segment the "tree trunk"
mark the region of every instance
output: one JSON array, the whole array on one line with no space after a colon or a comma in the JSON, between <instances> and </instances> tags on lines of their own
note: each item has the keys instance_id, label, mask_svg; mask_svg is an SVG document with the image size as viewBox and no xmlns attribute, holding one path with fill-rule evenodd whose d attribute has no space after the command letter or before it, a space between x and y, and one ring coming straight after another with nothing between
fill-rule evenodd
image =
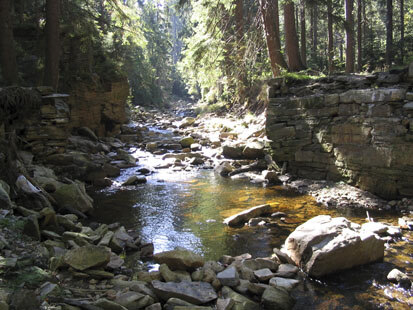
<instances>
[{"instance_id":1,"label":"tree trunk","mask_svg":"<svg viewBox=\"0 0 413 310\"><path fill-rule=\"evenodd\" d=\"M312 40L313 44L312 51L313 51L313 55L315 58L317 54L318 42L318 21L319 23L318 16L318 8L317 4L314 4L313 9L313 36Z\"/></svg>"},{"instance_id":2,"label":"tree trunk","mask_svg":"<svg viewBox=\"0 0 413 310\"><path fill-rule=\"evenodd\" d=\"M295 15L294 2L291 0L287 0L284 5L284 22L285 26L286 48L286 53L288 62L289 70L292 71L299 71L304 69L299 51L298 38L295 25Z\"/></svg>"},{"instance_id":3,"label":"tree trunk","mask_svg":"<svg viewBox=\"0 0 413 310\"><path fill-rule=\"evenodd\" d=\"M54 90L57 90L58 85L59 73L60 49L60 30L59 32L60 24L59 20L60 18L60 0L46 0L46 19L45 34L46 38L45 55L45 64L44 79L43 81L44 85L53 87Z\"/></svg>"},{"instance_id":4,"label":"tree trunk","mask_svg":"<svg viewBox=\"0 0 413 310\"><path fill-rule=\"evenodd\" d=\"M245 52L245 45L243 40L244 32L244 27L243 4L243 0L235 0L235 12L236 28L237 50L237 71L238 93L240 101L243 102L245 98L246 94L246 75L245 68L243 60Z\"/></svg>"},{"instance_id":5,"label":"tree trunk","mask_svg":"<svg viewBox=\"0 0 413 310\"><path fill-rule=\"evenodd\" d=\"M306 29L305 10L305 4L303 0L301 3L300 17L301 21L301 31L300 35L301 37L301 56L302 62L304 66L307 66L306 40Z\"/></svg>"},{"instance_id":6,"label":"tree trunk","mask_svg":"<svg viewBox=\"0 0 413 310\"><path fill-rule=\"evenodd\" d=\"M11 16L11 0L0 0L0 57L1 73L6 85L13 85L17 84L18 78L17 65L14 44L13 30L13 26Z\"/></svg>"},{"instance_id":7,"label":"tree trunk","mask_svg":"<svg viewBox=\"0 0 413 310\"><path fill-rule=\"evenodd\" d=\"M400 64L403 64L404 62L404 34L405 30L404 17L404 0L400 0Z\"/></svg>"},{"instance_id":8,"label":"tree trunk","mask_svg":"<svg viewBox=\"0 0 413 310\"><path fill-rule=\"evenodd\" d=\"M281 52L281 46L279 34L278 9L278 0L259 0L260 8L263 21L264 29L271 66L274 77L278 76L280 73L280 68L287 68L287 65L285 61Z\"/></svg>"},{"instance_id":9,"label":"tree trunk","mask_svg":"<svg viewBox=\"0 0 413 310\"><path fill-rule=\"evenodd\" d=\"M386 22L386 55L385 57L387 66L391 66L393 57L392 53L393 51L393 7L392 0L387 0Z\"/></svg>"},{"instance_id":10,"label":"tree trunk","mask_svg":"<svg viewBox=\"0 0 413 310\"><path fill-rule=\"evenodd\" d=\"M357 62L357 66L358 72L361 72L362 70L363 65L362 60L362 9L363 5L362 4L362 0L357 0L357 6L358 4L357 13L357 51L358 49L357 57L358 55Z\"/></svg>"},{"instance_id":11,"label":"tree trunk","mask_svg":"<svg viewBox=\"0 0 413 310\"><path fill-rule=\"evenodd\" d=\"M333 25L333 17L332 0L328 0L327 3L327 11L328 17L327 15L328 23L328 52L327 50L328 56L328 71L331 75L334 71L333 57L334 55L333 46L334 48Z\"/></svg>"},{"instance_id":12,"label":"tree trunk","mask_svg":"<svg viewBox=\"0 0 413 310\"><path fill-rule=\"evenodd\" d=\"M354 43L354 21L353 14L354 0L345 0L345 4L346 26L346 73L353 73L354 71L355 54Z\"/></svg>"}]
</instances>

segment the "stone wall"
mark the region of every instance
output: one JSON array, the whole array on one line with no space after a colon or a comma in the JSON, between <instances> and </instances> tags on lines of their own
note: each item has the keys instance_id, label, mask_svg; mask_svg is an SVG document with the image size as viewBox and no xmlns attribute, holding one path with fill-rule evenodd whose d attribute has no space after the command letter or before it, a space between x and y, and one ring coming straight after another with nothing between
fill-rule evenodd
<instances>
[{"instance_id":1,"label":"stone wall","mask_svg":"<svg viewBox=\"0 0 413 310\"><path fill-rule=\"evenodd\" d=\"M127 123L126 105L126 101L129 95L129 83L126 81L115 82L107 86L105 90L91 88L90 85L86 85L80 84L74 87L71 93L68 101L71 111L71 121L70 125L72 128L77 127L87 126L95 132L97 136L114 136L120 133L121 124Z\"/></svg>"},{"instance_id":2,"label":"stone wall","mask_svg":"<svg viewBox=\"0 0 413 310\"><path fill-rule=\"evenodd\" d=\"M298 86L288 86L283 80L274 80L269 91L269 104L267 112L267 135L270 140L274 159L278 162L288 162L288 170L299 177L319 179L344 180L363 189L370 191L384 198L394 198L402 196L413 196L413 84L407 79L403 79L403 75L388 74L380 79L380 75L363 77L345 77L329 78ZM389 87L390 81L398 80L398 85ZM303 95L294 97L294 93Z\"/></svg>"}]
</instances>

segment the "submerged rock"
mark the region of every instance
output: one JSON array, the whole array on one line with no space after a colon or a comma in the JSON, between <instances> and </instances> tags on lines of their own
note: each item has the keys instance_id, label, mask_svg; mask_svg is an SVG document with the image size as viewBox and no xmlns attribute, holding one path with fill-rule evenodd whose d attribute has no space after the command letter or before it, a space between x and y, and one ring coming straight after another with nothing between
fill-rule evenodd
<instances>
[{"instance_id":1,"label":"submerged rock","mask_svg":"<svg viewBox=\"0 0 413 310\"><path fill-rule=\"evenodd\" d=\"M356 266L377 261L383 258L384 254L384 242L378 238L375 234L361 230L360 225L353 223L342 217L336 218L332 218L326 215L320 215L297 227L295 231L291 233L285 242L285 247L288 254L293 260L300 267L311 276L319 277Z\"/></svg>"}]
</instances>

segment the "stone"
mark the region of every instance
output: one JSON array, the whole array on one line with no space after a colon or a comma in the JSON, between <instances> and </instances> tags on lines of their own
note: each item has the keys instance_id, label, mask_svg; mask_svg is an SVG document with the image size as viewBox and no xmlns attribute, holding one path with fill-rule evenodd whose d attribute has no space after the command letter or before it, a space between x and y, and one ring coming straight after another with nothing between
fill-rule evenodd
<instances>
[{"instance_id":1,"label":"stone","mask_svg":"<svg viewBox=\"0 0 413 310\"><path fill-rule=\"evenodd\" d=\"M9 209L12 207L12 203L11 200L9 196L9 188L6 182L1 181L3 182L0 182L0 208L3 209Z\"/></svg>"},{"instance_id":2,"label":"stone","mask_svg":"<svg viewBox=\"0 0 413 310\"><path fill-rule=\"evenodd\" d=\"M187 137L182 138L180 141L181 146L184 148L188 148L193 144L195 143L194 137L193 139L191 136L187 136Z\"/></svg>"},{"instance_id":3,"label":"stone","mask_svg":"<svg viewBox=\"0 0 413 310\"><path fill-rule=\"evenodd\" d=\"M85 270L84 272L89 275L94 279L112 279L114 276L114 274L103 270L88 269L90 270Z\"/></svg>"},{"instance_id":4,"label":"stone","mask_svg":"<svg viewBox=\"0 0 413 310\"><path fill-rule=\"evenodd\" d=\"M0 299L0 310L9 310L9 306L5 301L1 301Z\"/></svg>"},{"instance_id":5,"label":"stone","mask_svg":"<svg viewBox=\"0 0 413 310\"><path fill-rule=\"evenodd\" d=\"M231 299L230 298L226 299L219 298L218 300L217 298L216 309L219 310L231 310L235 302Z\"/></svg>"},{"instance_id":6,"label":"stone","mask_svg":"<svg viewBox=\"0 0 413 310\"><path fill-rule=\"evenodd\" d=\"M238 293L237 293L230 288L226 286L225 285L222 289L222 297L226 299L231 299L234 301L234 305L231 309L254 310L259 310L260 308L259 304L242 295Z\"/></svg>"},{"instance_id":7,"label":"stone","mask_svg":"<svg viewBox=\"0 0 413 310\"><path fill-rule=\"evenodd\" d=\"M154 304L153 304L145 308L145 310L162 310L162 305L160 303L156 303Z\"/></svg>"},{"instance_id":8,"label":"stone","mask_svg":"<svg viewBox=\"0 0 413 310\"><path fill-rule=\"evenodd\" d=\"M90 128L86 127L79 127L77 131L79 135L87 138L93 141L98 141L98 139L96 135Z\"/></svg>"},{"instance_id":9,"label":"stone","mask_svg":"<svg viewBox=\"0 0 413 310\"><path fill-rule=\"evenodd\" d=\"M258 258L254 259L251 259L243 261L242 264L248 268L249 268L255 271L256 270L267 268L274 272L277 271L279 265L280 264L269 258Z\"/></svg>"},{"instance_id":10,"label":"stone","mask_svg":"<svg viewBox=\"0 0 413 310\"><path fill-rule=\"evenodd\" d=\"M406 274L395 268L396 269L391 270L387 276L387 279L392 282L394 283L398 283L402 286L408 288L410 288L412 284L409 277Z\"/></svg>"},{"instance_id":11,"label":"stone","mask_svg":"<svg viewBox=\"0 0 413 310\"><path fill-rule=\"evenodd\" d=\"M243 157L249 159L256 159L263 158L265 154L264 151L264 143L256 141L254 142L248 142L244 148L242 152Z\"/></svg>"},{"instance_id":12,"label":"stone","mask_svg":"<svg viewBox=\"0 0 413 310\"><path fill-rule=\"evenodd\" d=\"M90 212L93 208L93 199L86 193L85 186L82 182L76 181L70 184L64 184L58 188L55 192L51 194L56 201L60 208L66 208L69 210L74 209L84 213Z\"/></svg>"},{"instance_id":13,"label":"stone","mask_svg":"<svg viewBox=\"0 0 413 310\"><path fill-rule=\"evenodd\" d=\"M195 269L204 265L204 259L199 255L188 250L181 248L177 248L174 250L158 253L154 255L154 259L157 263L161 264L166 263L171 270L182 270L191 271Z\"/></svg>"},{"instance_id":14,"label":"stone","mask_svg":"<svg viewBox=\"0 0 413 310\"><path fill-rule=\"evenodd\" d=\"M73 249L69 251L65 254L64 259L65 263L77 270L82 271L91 268L95 267L104 266L110 261L110 252L107 248L98 246L90 245L91 246L86 246Z\"/></svg>"},{"instance_id":15,"label":"stone","mask_svg":"<svg viewBox=\"0 0 413 310\"><path fill-rule=\"evenodd\" d=\"M294 305L294 301L287 291L281 288L272 287L268 287L264 292L262 296L262 302L266 310L267 309L274 309L287 310L292 309Z\"/></svg>"},{"instance_id":16,"label":"stone","mask_svg":"<svg viewBox=\"0 0 413 310\"><path fill-rule=\"evenodd\" d=\"M222 153L225 158L234 159L239 159L243 158L243 151L244 147L242 145L230 144L226 144L224 145L223 146Z\"/></svg>"},{"instance_id":17,"label":"stone","mask_svg":"<svg viewBox=\"0 0 413 310\"><path fill-rule=\"evenodd\" d=\"M270 278L269 285L276 287L280 287L286 289L287 291L291 291L294 287L298 285L301 282L298 280L292 279L288 279L281 277L275 277L271 279Z\"/></svg>"},{"instance_id":18,"label":"stone","mask_svg":"<svg viewBox=\"0 0 413 310\"><path fill-rule=\"evenodd\" d=\"M195 122L195 118L191 117L185 117L181 122L179 126L179 128L183 128L193 125Z\"/></svg>"},{"instance_id":19,"label":"stone","mask_svg":"<svg viewBox=\"0 0 413 310\"><path fill-rule=\"evenodd\" d=\"M49 282L45 282L45 283L41 285L39 292L39 297L40 295L42 299L48 298L46 297L55 295L54 296L60 293L60 289L58 285L54 283Z\"/></svg>"},{"instance_id":20,"label":"stone","mask_svg":"<svg viewBox=\"0 0 413 310\"><path fill-rule=\"evenodd\" d=\"M220 175L224 177L228 176L230 172L231 172L235 169L234 168L229 162L223 162L215 168L215 172Z\"/></svg>"},{"instance_id":21,"label":"stone","mask_svg":"<svg viewBox=\"0 0 413 310\"><path fill-rule=\"evenodd\" d=\"M364 223L361 227L362 230L368 232L380 235L382 235L386 234L390 226L379 222L366 222L368 223Z\"/></svg>"},{"instance_id":22,"label":"stone","mask_svg":"<svg viewBox=\"0 0 413 310\"><path fill-rule=\"evenodd\" d=\"M121 305L130 310L143 308L149 304L146 305L148 302L145 297L150 297L137 292L129 291L130 292L121 293L115 300L115 302Z\"/></svg>"},{"instance_id":23,"label":"stone","mask_svg":"<svg viewBox=\"0 0 413 310\"><path fill-rule=\"evenodd\" d=\"M35 215L31 215L26 218L23 230L24 234L25 234L36 240L39 240L40 242L41 236L40 230L39 226L38 219Z\"/></svg>"},{"instance_id":24,"label":"stone","mask_svg":"<svg viewBox=\"0 0 413 310\"><path fill-rule=\"evenodd\" d=\"M156 142L150 142L146 144L146 150L150 152L151 152L155 151L158 147L158 143Z\"/></svg>"},{"instance_id":25,"label":"stone","mask_svg":"<svg viewBox=\"0 0 413 310\"><path fill-rule=\"evenodd\" d=\"M152 285L158 297L163 300L167 300L173 297L178 298L197 305L204 304L210 302L214 300L218 297L210 283L202 282L186 282L186 281L178 283L170 282L166 283L158 281L152 281Z\"/></svg>"},{"instance_id":26,"label":"stone","mask_svg":"<svg viewBox=\"0 0 413 310\"><path fill-rule=\"evenodd\" d=\"M110 231L106 232L99 242L98 245L99 246L109 246L110 240L111 242L113 235L114 237L114 233L113 231Z\"/></svg>"},{"instance_id":27,"label":"stone","mask_svg":"<svg viewBox=\"0 0 413 310\"><path fill-rule=\"evenodd\" d=\"M104 298L100 298L93 303L93 305L98 307L104 310L127 310L127 308L119 304Z\"/></svg>"},{"instance_id":28,"label":"stone","mask_svg":"<svg viewBox=\"0 0 413 310\"><path fill-rule=\"evenodd\" d=\"M147 180L146 178L142 176L138 176L134 175L134 176L129 177L126 181L122 183L122 186L127 186L132 185L143 184L147 182Z\"/></svg>"},{"instance_id":29,"label":"stone","mask_svg":"<svg viewBox=\"0 0 413 310\"><path fill-rule=\"evenodd\" d=\"M413 63L412 61L409 65L408 73L408 77L411 79L413 79Z\"/></svg>"},{"instance_id":30,"label":"stone","mask_svg":"<svg viewBox=\"0 0 413 310\"><path fill-rule=\"evenodd\" d=\"M255 295L260 296L264 293L263 292L270 286L268 284L258 283L249 283L248 287L248 291Z\"/></svg>"},{"instance_id":31,"label":"stone","mask_svg":"<svg viewBox=\"0 0 413 310\"><path fill-rule=\"evenodd\" d=\"M238 273L235 267L231 266L232 267L229 267L223 271L217 274L217 278L223 286L228 286L233 287L237 286L240 282Z\"/></svg>"},{"instance_id":32,"label":"stone","mask_svg":"<svg viewBox=\"0 0 413 310\"><path fill-rule=\"evenodd\" d=\"M114 253L111 253L110 258L110 259L109 263L106 265L108 269L109 268L113 270L119 269L123 266L124 262L124 260L119 256Z\"/></svg>"},{"instance_id":33,"label":"stone","mask_svg":"<svg viewBox=\"0 0 413 310\"><path fill-rule=\"evenodd\" d=\"M287 253L295 263L311 276L315 277L319 277L356 266L377 261L383 258L384 254L384 242L375 235L361 230L359 225L351 222L342 217L336 218L332 218L327 215L320 215L297 227L295 231L289 235L285 242L285 248Z\"/></svg>"},{"instance_id":34,"label":"stone","mask_svg":"<svg viewBox=\"0 0 413 310\"><path fill-rule=\"evenodd\" d=\"M274 274L270 269L266 268L262 269L261 269L254 271L254 273L255 277L261 282L268 282L274 275Z\"/></svg>"},{"instance_id":35,"label":"stone","mask_svg":"<svg viewBox=\"0 0 413 310\"><path fill-rule=\"evenodd\" d=\"M269 184L274 185L280 185L284 183L279 179L277 172L273 171L265 170L262 173L262 174L264 178Z\"/></svg>"},{"instance_id":36,"label":"stone","mask_svg":"<svg viewBox=\"0 0 413 310\"><path fill-rule=\"evenodd\" d=\"M165 282L177 282L186 281L190 282L192 281L191 277L189 273L185 271L171 271L167 265L166 264L162 264L159 268L160 273Z\"/></svg>"},{"instance_id":37,"label":"stone","mask_svg":"<svg viewBox=\"0 0 413 310\"><path fill-rule=\"evenodd\" d=\"M275 276L286 278L291 278L295 277L299 270L296 266L289 264L281 264L275 274Z\"/></svg>"},{"instance_id":38,"label":"stone","mask_svg":"<svg viewBox=\"0 0 413 310\"><path fill-rule=\"evenodd\" d=\"M11 309L18 310L36 310L40 309L40 304L34 291L33 290L23 289L19 289L13 293L11 297L10 306Z\"/></svg>"},{"instance_id":39,"label":"stone","mask_svg":"<svg viewBox=\"0 0 413 310\"><path fill-rule=\"evenodd\" d=\"M225 219L223 222L225 224L232 227L242 225L250 219L264 215L269 214L272 212L272 207L268 204L264 204L266 205L262 205L250 208L232 216Z\"/></svg>"}]
</instances>

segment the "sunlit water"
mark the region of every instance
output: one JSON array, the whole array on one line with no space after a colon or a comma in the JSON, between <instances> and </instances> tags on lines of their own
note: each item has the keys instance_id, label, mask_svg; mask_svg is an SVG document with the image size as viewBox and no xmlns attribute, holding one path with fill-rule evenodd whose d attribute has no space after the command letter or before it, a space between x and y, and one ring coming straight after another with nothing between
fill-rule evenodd
<instances>
[{"instance_id":1,"label":"sunlit water","mask_svg":"<svg viewBox=\"0 0 413 310\"><path fill-rule=\"evenodd\" d=\"M96 208L94 219L104 223L119 222L128 229L138 231L143 239L154 243L155 252L170 250L178 246L193 250L209 259L217 260L223 255L237 255L248 252L255 257L270 256L274 247L280 247L286 238L298 225L315 216L322 214L329 214L333 216L342 216L359 223L365 222L365 211L327 209L317 205L312 197L300 195L282 187L265 187L242 180L233 180L216 175L212 170L186 171L173 171L169 169L160 169L150 176L146 184L124 187L118 185L137 171L139 167L126 169L111 188L92 193ZM391 269L397 267L408 272L412 272L413 251L412 234L406 234L405 239L386 250L385 261L358 268L319 281L307 280L293 293L297 299L296 309L410 309L413 305L412 292L400 289L386 280L386 276ZM267 202L273 206L274 212L281 211L287 214L285 221L278 221L276 226L269 227L265 226L230 228L222 223L223 219L238 212ZM162 163L161 158L138 150L135 154L145 166L153 167ZM390 223L397 224L397 216L370 212L370 217Z\"/></svg>"}]
</instances>

